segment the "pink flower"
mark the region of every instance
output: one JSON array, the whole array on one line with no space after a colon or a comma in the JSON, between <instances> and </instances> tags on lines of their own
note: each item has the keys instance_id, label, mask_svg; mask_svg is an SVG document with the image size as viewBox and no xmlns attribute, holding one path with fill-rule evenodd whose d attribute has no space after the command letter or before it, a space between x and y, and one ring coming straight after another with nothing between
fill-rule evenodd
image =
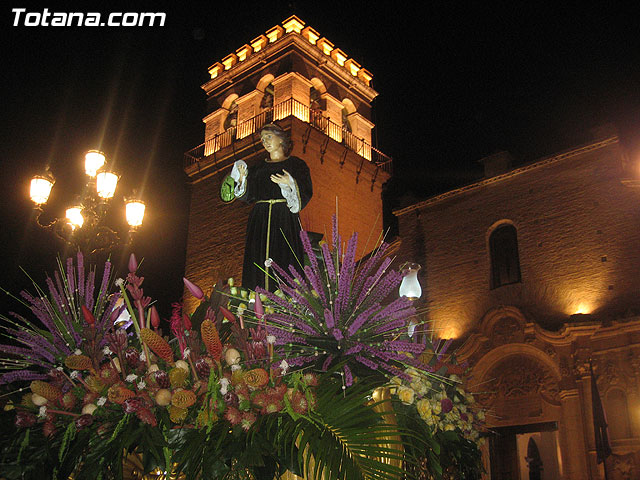
<instances>
[{"instance_id":1,"label":"pink flower","mask_svg":"<svg viewBox=\"0 0 640 480\"><path fill-rule=\"evenodd\" d=\"M183 277L183 280L185 285L189 291L195 298L199 300L203 300L204 299L204 295L202 290L196 285L187 279L188 278Z\"/></svg>"},{"instance_id":2,"label":"pink flower","mask_svg":"<svg viewBox=\"0 0 640 480\"><path fill-rule=\"evenodd\" d=\"M131 253L128 264L128 268L130 273L135 273L138 267L138 263L134 253Z\"/></svg>"},{"instance_id":3,"label":"pink flower","mask_svg":"<svg viewBox=\"0 0 640 480\"><path fill-rule=\"evenodd\" d=\"M153 325L154 329L158 328L160 324L160 317L155 306L156 305L152 306L150 310L151 324Z\"/></svg>"}]
</instances>

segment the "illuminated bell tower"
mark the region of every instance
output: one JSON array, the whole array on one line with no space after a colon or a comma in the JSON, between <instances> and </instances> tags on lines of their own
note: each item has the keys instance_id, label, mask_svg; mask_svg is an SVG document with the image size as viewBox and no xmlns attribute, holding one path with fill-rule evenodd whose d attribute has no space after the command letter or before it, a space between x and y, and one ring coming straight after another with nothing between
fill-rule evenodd
<instances>
[{"instance_id":1,"label":"illuminated bell tower","mask_svg":"<svg viewBox=\"0 0 640 480\"><path fill-rule=\"evenodd\" d=\"M218 279L228 277L241 278L246 223L251 206L237 200L228 202L221 195L221 188L235 161L242 159L250 165L263 160L267 155L260 142L260 128L267 123L276 122L291 133L293 148L291 154L303 159L310 168L313 184L313 198L300 213L303 228L330 237L332 215L338 210L340 232L344 239L357 231L360 235L358 255L362 255L373 249L382 232L382 185L391 174L391 159L371 146L371 101L378 95L370 85L373 76L358 63L297 17L292 16L209 67L210 80L202 86L207 95L208 115L204 117L206 142L186 153L184 167L191 185L191 199L185 276L207 289Z\"/></svg>"}]
</instances>

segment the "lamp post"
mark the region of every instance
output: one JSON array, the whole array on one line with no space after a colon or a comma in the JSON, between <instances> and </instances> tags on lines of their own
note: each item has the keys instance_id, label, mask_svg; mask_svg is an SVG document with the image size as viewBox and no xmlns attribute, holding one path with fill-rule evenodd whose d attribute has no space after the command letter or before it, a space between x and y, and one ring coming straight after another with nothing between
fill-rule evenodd
<instances>
[{"instance_id":1,"label":"lamp post","mask_svg":"<svg viewBox=\"0 0 640 480\"><path fill-rule=\"evenodd\" d=\"M77 198L73 205L67 208L63 218L54 218L50 223L41 223L41 217L44 212L43 207L47 202L56 180L48 168L43 174L34 176L31 181L30 196L35 205L37 224L41 227L52 231L69 245L79 248L87 253L94 253L111 250L121 243L120 235L113 229L106 225L105 218L116 191L120 177L105 166L107 162L104 153L97 150L91 150L85 154L85 171L87 178L82 195ZM129 226L129 233L133 234L141 226L144 216L145 204L136 196L134 191L134 195L125 199L126 220Z\"/></svg>"}]
</instances>

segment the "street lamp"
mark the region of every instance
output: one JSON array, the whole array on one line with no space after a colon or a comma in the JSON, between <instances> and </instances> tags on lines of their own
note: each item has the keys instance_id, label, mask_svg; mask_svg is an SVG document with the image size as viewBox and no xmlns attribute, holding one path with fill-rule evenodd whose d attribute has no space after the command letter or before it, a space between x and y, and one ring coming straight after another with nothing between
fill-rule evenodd
<instances>
[{"instance_id":1,"label":"street lamp","mask_svg":"<svg viewBox=\"0 0 640 480\"><path fill-rule=\"evenodd\" d=\"M85 154L85 171L87 178L83 194L74 204L66 209L65 218L55 218L49 223L41 223L40 219L53 187L55 183L55 179L48 168L43 174L34 176L31 181L30 188L30 198L34 202L37 213L36 222L40 227L51 230L68 244L84 250L89 254L112 249L120 243L120 237L117 232L105 224L105 219L110 202L114 198L119 179L118 175L105 167L107 163L105 154L97 150L91 150ZM141 226L144 216L145 204L136 196L125 199L125 212L130 234L135 231Z\"/></svg>"},{"instance_id":2,"label":"street lamp","mask_svg":"<svg viewBox=\"0 0 640 480\"><path fill-rule=\"evenodd\" d=\"M403 277L399 290L399 296L405 296L411 300L416 300L420 298L422 294L422 290L417 276L421 266L416 263L406 263L401 269Z\"/></svg>"},{"instance_id":3,"label":"street lamp","mask_svg":"<svg viewBox=\"0 0 640 480\"><path fill-rule=\"evenodd\" d=\"M403 275L403 279L399 288L399 296L404 296L415 302L422 296L422 290L418 278L418 272L422 266L416 263L405 263L400 269ZM409 337L413 338L417 326L411 319L407 332Z\"/></svg>"}]
</instances>

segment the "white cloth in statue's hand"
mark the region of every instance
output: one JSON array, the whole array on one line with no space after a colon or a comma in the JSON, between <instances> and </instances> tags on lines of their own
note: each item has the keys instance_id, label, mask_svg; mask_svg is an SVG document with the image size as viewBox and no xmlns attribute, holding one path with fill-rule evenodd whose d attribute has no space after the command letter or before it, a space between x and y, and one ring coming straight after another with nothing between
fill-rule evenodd
<instances>
[{"instance_id":1,"label":"white cloth in statue's hand","mask_svg":"<svg viewBox=\"0 0 640 480\"><path fill-rule=\"evenodd\" d=\"M292 213L298 213L300 210L301 201L300 200L300 196L297 184L294 178L287 172L289 180L289 184L279 184L281 191L282 196L287 200L287 206Z\"/></svg>"},{"instance_id":2,"label":"white cloth in statue's hand","mask_svg":"<svg viewBox=\"0 0 640 480\"><path fill-rule=\"evenodd\" d=\"M236 197L240 197L245 194L246 188L246 180L247 176L241 174L239 167L243 167L242 169L246 172L248 171L248 167L245 161L239 160L234 163L230 176L234 179L235 183L234 192Z\"/></svg>"}]
</instances>

